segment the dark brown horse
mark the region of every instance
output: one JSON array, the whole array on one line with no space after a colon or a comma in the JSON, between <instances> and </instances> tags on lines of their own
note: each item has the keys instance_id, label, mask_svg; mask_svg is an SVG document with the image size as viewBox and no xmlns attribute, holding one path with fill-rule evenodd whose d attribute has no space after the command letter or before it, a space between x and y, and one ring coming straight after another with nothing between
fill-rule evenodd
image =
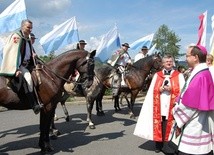
<instances>
[{"instance_id":1,"label":"dark brown horse","mask_svg":"<svg viewBox=\"0 0 214 155\"><path fill-rule=\"evenodd\" d=\"M49 131L51 122L56 106L56 100L59 100L61 97L63 89L63 86L71 74L73 74L75 69L80 73L80 78L84 79L86 87L88 87L92 84L93 80L94 72L94 58L96 51L90 53L86 51L76 50L71 50L60 55L55 58L49 62L45 64L40 65L36 70L33 70L32 75L35 87L38 93L39 100L44 104L44 108L40 111L40 132L39 145L42 151L47 152L54 150L50 144ZM0 105L5 107L11 109L21 110L30 109L29 103L27 103L19 98L17 94L7 87L6 81L6 77L0 77ZM42 81L39 84L39 78Z\"/></svg>"},{"instance_id":2,"label":"dark brown horse","mask_svg":"<svg viewBox=\"0 0 214 155\"><path fill-rule=\"evenodd\" d=\"M143 89L145 82L145 80L152 70L159 70L162 66L162 59L160 55L158 54L154 54L139 60L136 62L125 71L124 76L124 80L126 84L126 86L121 86L120 90L118 95L114 97L114 106L116 111L119 110L119 96L121 92L131 93L131 99L130 103L127 99L128 102L128 106L130 115L130 118L135 118L135 116L133 110L135 100L140 90L141 91ZM97 99L97 107L102 107L102 99L104 94L103 92L105 91L100 91L102 92ZM100 110L98 109L98 111L102 111Z\"/></svg>"}]
</instances>

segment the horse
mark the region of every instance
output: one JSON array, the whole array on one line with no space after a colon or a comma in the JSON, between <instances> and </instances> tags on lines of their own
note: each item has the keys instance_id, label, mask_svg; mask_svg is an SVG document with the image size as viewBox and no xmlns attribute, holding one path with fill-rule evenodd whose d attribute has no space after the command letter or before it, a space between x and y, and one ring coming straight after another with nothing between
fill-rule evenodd
<instances>
[{"instance_id":1,"label":"horse","mask_svg":"<svg viewBox=\"0 0 214 155\"><path fill-rule=\"evenodd\" d=\"M127 94L131 93L131 99L130 101L126 98L128 105L129 110L130 118L135 118L135 115L133 111L135 100L139 92L143 89L145 82L145 80L151 72L152 70L156 70L157 71L161 69L162 65L162 59L159 53L158 54L154 54L146 57L137 61L138 62L132 63L134 64L124 71L124 81L126 85L124 85L120 87L118 95L117 94L114 98L114 103L115 111L116 111L120 110L119 103L119 94L120 96L121 92L125 92ZM97 106L98 107L102 107L102 98L104 94L105 93L101 93L99 97L96 102ZM100 110L98 109L98 111L102 111Z\"/></svg>"},{"instance_id":2,"label":"horse","mask_svg":"<svg viewBox=\"0 0 214 155\"><path fill-rule=\"evenodd\" d=\"M82 50L70 50L66 52L59 55L47 63L41 64L43 63L37 64L36 68L32 72L32 77L39 101L45 106L41 109L40 114L40 129L39 146L42 152L50 152L54 150L50 143L49 131L51 122L56 106L56 101L60 98L63 91L63 87L66 81L68 81L69 76L74 73L75 69L80 73L80 77L85 81L84 83L87 88L92 84L93 80L94 72L94 58L96 51L89 52ZM10 89L6 83L7 77L0 76L0 105L9 109L20 110L25 110L30 109L29 103L25 100L21 100L19 96L11 89Z\"/></svg>"},{"instance_id":3,"label":"horse","mask_svg":"<svg viewBox=\"0 0 214 155\"><path fill-rule=\"evenodd\" d=\"M103 63L98 65L95 64L94 75L93 82L90 87L82 89L81 88L81 92L83 93L79 94L74 91L70 89L66 89L61 97L60 101L59 101L64 108L63 109L65 113L66 117L66 121L69 121L69 117L65 104L66 101L69 96L76 96L76 95L80 96L84 96L86 100L87 110L87 117L88 127L91 129L95 129L95 126L93 121L92 120L92 111L94 103L100 95L101 91L104 93L104 91L106 88L110 88L112 87L112 83L113 81L118 84L120 82L119 80L119 76L120 76L115 68L108 64ZM57 136L58 132L57 128L55 126L54 121L54 117L52 120L51 130L53 129L52 133L50 134L54 134L53 137ZM97 115L99 116L104 115L104 113L102 109L102 107L97 107ZM68 83L65 85L72 85L72 83ZM70 88L73 86L67 86Z\"/></svg>"},{"instance_id":4,"label":"horse","mask_svg":"<svg viewBox=\"0 0 214 155\"><path fill-rule=\"evenodd\" d=\"M118 75L118 73L117 69L113 67L108 64L102 63L104 64L96 65L94 70L95 74L93 81L93 84L88 88L83 90L83 93L86 99L87 109L87 120L89 124L89 128L91 129L95 129L95 126L91 118L94 101L96 101L96 107L97 115L99 116L103 116L104 112L102 108L102 100L104 95L107 88L113 88L113 84L114 85L119 85L120 79L120 75ZM128 102L128 107L130 112L130 118L134 118L135 116L133 112L133 108L135 100L140 90L142 91L145 80L152 70L157 70L161 69L162 65L162 60L160 55L159 54L156 54L149 56L136 62L131 66L129 70L126 71L124 77L127 84L127 87L121 87L119 91L119 93L124 92L131 93L131 102ZM66 100L69 96L66 91L65 93L66 94L61 97L61 103L64 106ZM115 108L117 112L117 107L119 107L119 103L116 99L119 99L119 95L114 98L116 101L115 102ZM70 92L72 94L74 93L71 89ZM53 126L55 129L54 123L53 121ZM113 83L114 80L114 84Z\"/></svg>"}]
</instances>

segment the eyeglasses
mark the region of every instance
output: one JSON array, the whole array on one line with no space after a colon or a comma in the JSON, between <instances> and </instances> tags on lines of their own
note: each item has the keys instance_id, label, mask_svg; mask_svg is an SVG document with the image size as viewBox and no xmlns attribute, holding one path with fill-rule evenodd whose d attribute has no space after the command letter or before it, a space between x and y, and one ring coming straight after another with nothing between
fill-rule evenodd
<instances>
[{"instance_id":1,"label":"eyeglasses","mask_svg":"<svg viewBox=\"0 0 214 155\"><path fill-rule=\"evenodd\" d=\"M193 56L191 54L187 54L186 57L188 57Z\"/></svg>"}]
</instances>

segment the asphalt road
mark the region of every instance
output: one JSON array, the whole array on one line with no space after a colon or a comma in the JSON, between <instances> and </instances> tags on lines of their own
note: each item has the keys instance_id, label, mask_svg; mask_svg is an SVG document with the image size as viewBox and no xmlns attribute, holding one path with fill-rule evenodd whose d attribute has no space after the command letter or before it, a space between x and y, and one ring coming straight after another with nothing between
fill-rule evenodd
<instances>
[{"instance_id":1,"label":"asphalt road","mask_svg":"<svg viewBox=\"0 0 214 155\"><path fill-rule=\"evenodd\" d=\"M97 129L90 129L87 127L86 116L86 105L82 103L68 104L67 105L70 116L70 122L65 122L63 111L60 104L57 109L57 113L59 120L55 122L57 127L61 133L57 140L50 140L55 150L52 154L56 154L65 155L69 154L76 155L141 155L165 154L163 153L154 153L154 143L135 136L133 134L137 119L130 119L127 113L127 107L123 107L121 112L115 114L112 103L106 102L103 106L106 115L101 117L96 116L95 106L93 112L93 119ZM15 111L12 110L0 112L0 116L1 120L0 125L0 155L35 155L40 154L40 148L38 147L39 131L39 115L35 115L32 110L20 111ZM136 115L138 116L142 103L138 102L135 106Z\"/></svg>"}]
</instances>

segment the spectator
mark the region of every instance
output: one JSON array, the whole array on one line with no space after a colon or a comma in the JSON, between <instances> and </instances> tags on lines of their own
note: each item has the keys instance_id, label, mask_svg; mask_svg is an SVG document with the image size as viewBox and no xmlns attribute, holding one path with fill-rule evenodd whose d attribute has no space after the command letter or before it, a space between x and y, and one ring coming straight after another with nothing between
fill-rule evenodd
<instances>
[{"instance_id":1,"label":"spectator","mask_svg":"<svg viewBox=\"0 0 214 155\"><path fill-rule=\"evenodd\" d=\"M158 153L163 150L164 142L168 141L169 134L173 123L173 118L171 110L172 110L176 98L179 94L185 82L183 74L173 69L174 60L171 55L167 55L162 58L163 64L163 69L160 71L154 74L153 78L148 91L145 98L134 132L134 135L150 140L155 141L155 152Z\"/></svg>"},{"instance_id":2,"label":"spectator","mask_svg":"<svg viewBox=\"0 0 214 155\"><path fill-rule=\"evenodd\" d=\"M189 67L193 69L188 79L180 96L180 101L175 106L172 111L173 111L173 115L178 127L177 132L182 131L180 143L178 147L179 152L177 153L180 155L194 155L198 154L209 155L213 155L213 148L214 140L213 142L214 128L214 86L211 74L210 73L208 67L206 63L206 59L207 51L205 47L198 45L197 46L189 47L186 53L186 59Z\"/></svg>"}]
</instances>

